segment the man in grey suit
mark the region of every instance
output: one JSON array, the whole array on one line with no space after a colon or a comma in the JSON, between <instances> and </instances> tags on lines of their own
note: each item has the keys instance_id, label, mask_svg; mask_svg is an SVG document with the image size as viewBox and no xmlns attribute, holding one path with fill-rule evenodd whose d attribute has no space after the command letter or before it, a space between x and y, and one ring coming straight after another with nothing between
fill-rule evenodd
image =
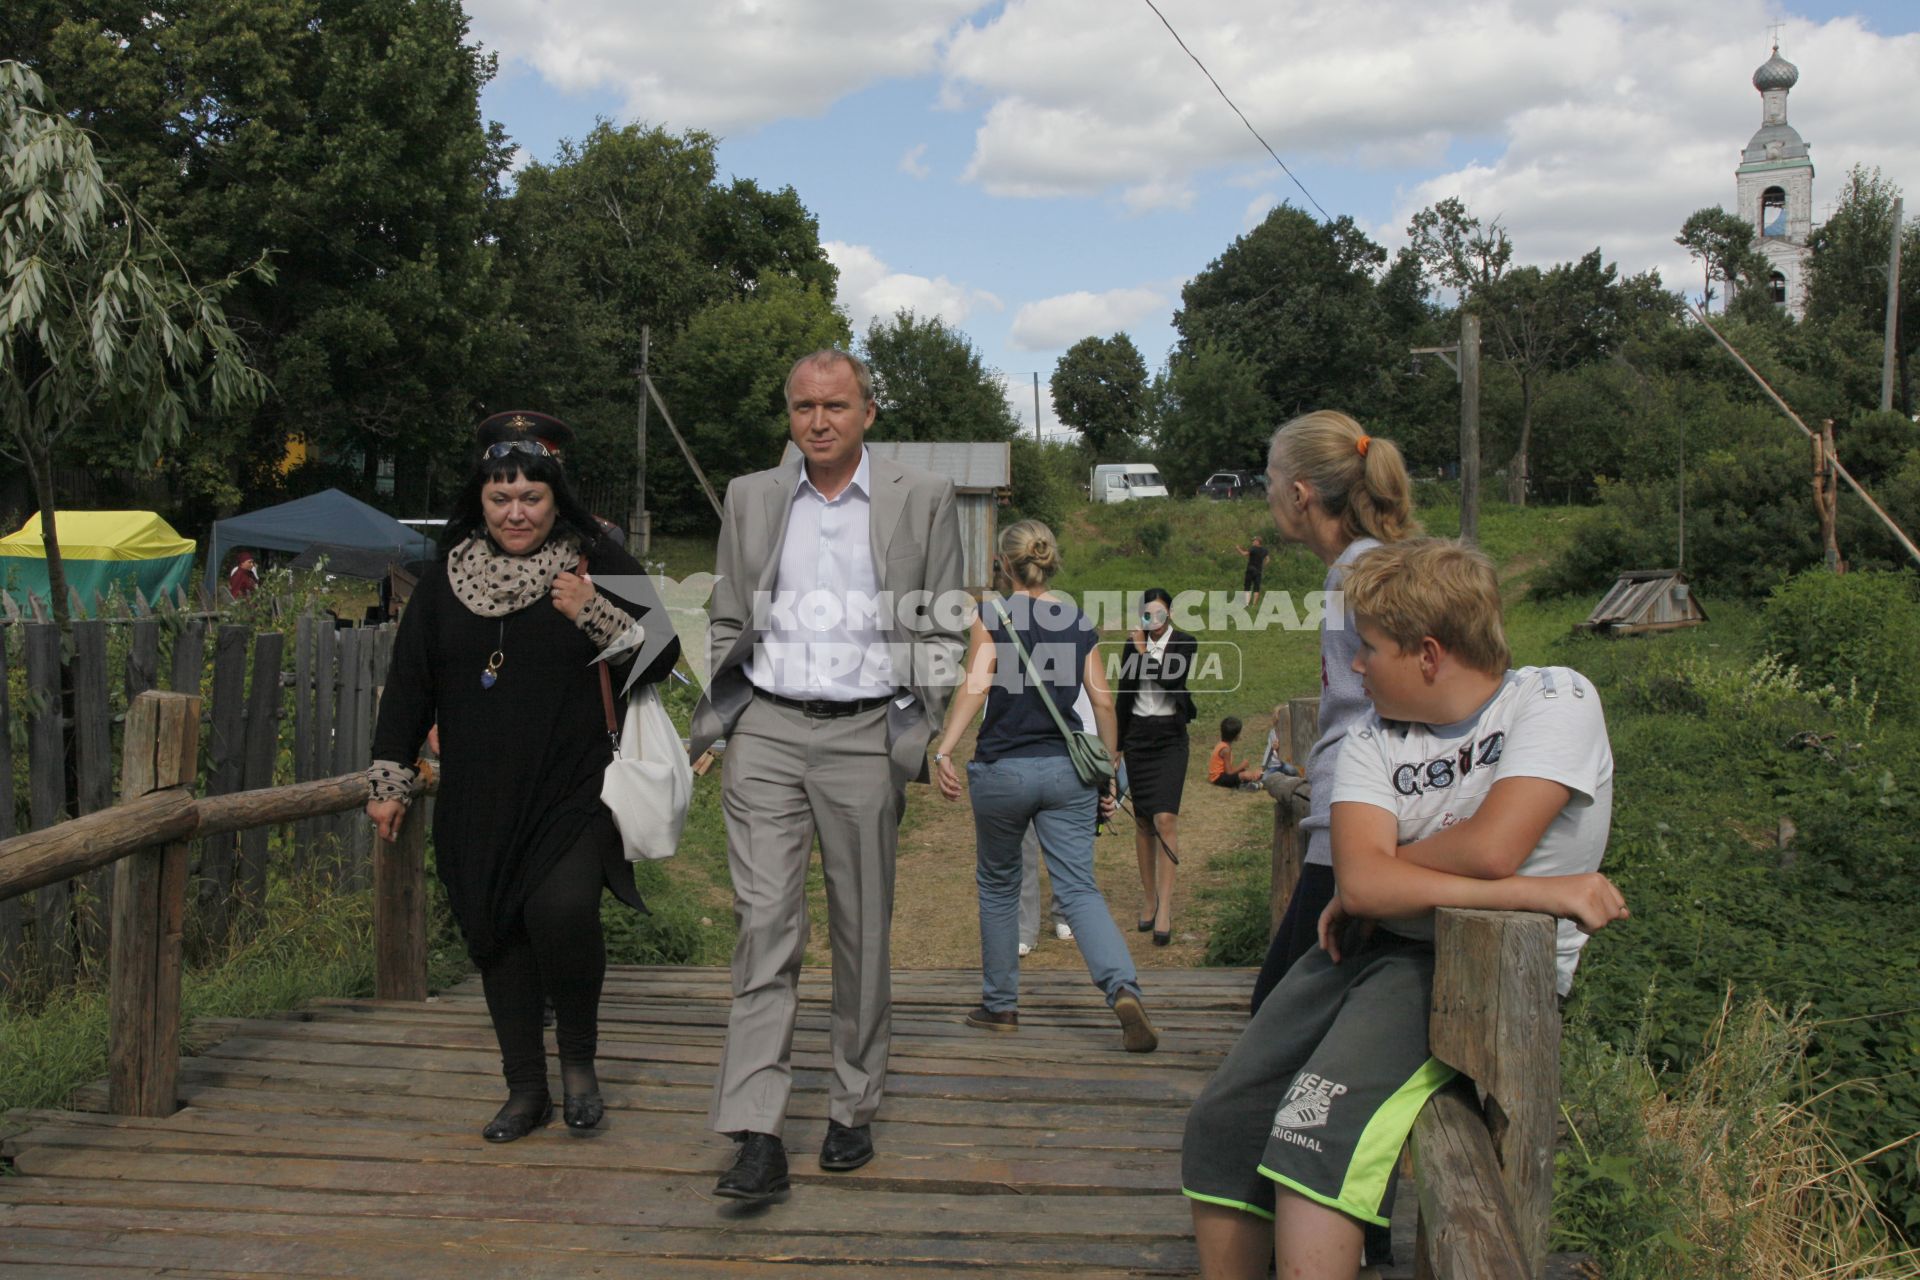
<instances>
[{"instance_id":1,"label":"man in grey suit","mask_svg":"<svg viewBox=\"0 0 1920 1280\"><path fill-rule=\"evenodd\" d=\"M828 1131L819 1163L833 1172L859 1168L874 1155L869 1124L881 1101L890 1039L890 933L897 833L908 780L927 780L926 752L960 668L969 617L952 481L876 458L863 445L876 412L867 366L842 351L820 351L795 362L786 385L790 431L799 459L734 480L727 489L709 630L710 678L693 720L690 750L697 756L725 734L722 794L738 928L729 1026L710 1114L711 1126L740 1140L737 1156L715 1189L723 1197L757 1203L787 1190L788 1172L782 1136L790 1088L797 982L808 933L804 878L817 832L827 893L833 975Z\"/></svg>"}]
</instances>

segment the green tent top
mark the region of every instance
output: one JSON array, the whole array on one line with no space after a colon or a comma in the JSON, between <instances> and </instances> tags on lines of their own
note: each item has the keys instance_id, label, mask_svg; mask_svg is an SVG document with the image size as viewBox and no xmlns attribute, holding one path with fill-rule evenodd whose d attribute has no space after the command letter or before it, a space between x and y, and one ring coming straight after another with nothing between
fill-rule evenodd
<instances>
[{"instance_id":1,"label":"green tent top","mask_svg":"<svg viewBox=\"0 0 1920 1280\"><path fill-rule=\"evenodd\" d=\"M189 584L197 543L182 537L157 513L140 511L60 511L54 520L67 582L88 604L117 584L125 595L137 588L150 600ZM0 587L24 607L29 590L45 601L50 593L40 514L35 512L18 531L0 539Z\"/></svg>"}]
</instances>

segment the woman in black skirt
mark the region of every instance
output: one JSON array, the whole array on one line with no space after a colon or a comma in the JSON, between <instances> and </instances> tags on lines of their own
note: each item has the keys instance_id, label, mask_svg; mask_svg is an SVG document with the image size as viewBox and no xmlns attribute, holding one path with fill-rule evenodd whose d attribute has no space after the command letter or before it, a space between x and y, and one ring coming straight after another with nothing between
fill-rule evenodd
<instances>
[{"instance_id":1,"label":"woman in black skirt","mask_svg":"<svg viewBox=\"0 0 1920 1280\"><path fill-rule=\"evenodd\" d=\"M641 683L663 680L679 656L679 641L641 566L610 540L572 492L550 447L533 433L543 415L516 415L497 425L483 424L479 458L448 527L443 558L423 573L400 623L375 735L368 816L389 839L405 814L416 753L431 726L438 725L441 777L433 829L437 872L481 978L510 1096L481 1134L491 1142L513 1141L553 1118L542 1028L543 993L555 1008L567 1127L577 1134L595 1129L605 1113L595 1070L598 1004L606 963L599 911L603 885L632 908L644 910L611 815L599 798L611 754L596 656L619 641L638 642L615 662L614 689L637 663ZM617 594L594 582L593 575L621 578Z\"/></svg>"},{"instance_id":2,"label":"woman in black skirt","mask_svg":"<svg viewBox=\"0 0 1920 1280\"><path fill-rule=\"evenodd\" d=\"M1188 725L1197 712L1186 685L1198 644L1193 636L1171 627L1171 596L1158 586L1143 594L1141 626L1131 630L1121 666L1116 704L1119 738L1131 793L1136 829L1136 850L1145 904L1137 921L1139 931L1152 931L1154 945L1165 946L1171 941L1172 902L1178 846L1177 818L1188 766Z\"/></svg>"}]
</instances>

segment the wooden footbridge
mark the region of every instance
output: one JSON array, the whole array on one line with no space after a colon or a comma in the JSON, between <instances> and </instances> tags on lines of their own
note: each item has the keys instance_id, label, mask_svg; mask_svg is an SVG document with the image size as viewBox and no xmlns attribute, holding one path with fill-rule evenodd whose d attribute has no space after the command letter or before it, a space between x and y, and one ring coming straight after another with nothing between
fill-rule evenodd
<instances>
[{"instance_id":1,"label":"wooden footbridge","mask_svg":"<svg viewBox=\"0 0 1920 1280\"><path fill-rule=\"evenodd\" d=\"M825 1127L827 978L811 973L803 983L789 1147L795 1186L785 1202L745 1211L710 1194L732 1148L704 1126L729 1000L724 970L615 969L603 999L600 1066L610 1117L602 1132L576 1139L557 1125L501 1147L477 1136L501 1097L497 1051L476 981L431 996L425 988L423 842L417 821L375 852L377 999L321 1001L278 1017L177 1027L186 837L352 808L365 800L356 777L201 800L189 791L198 703L186 695L143 693L129 713L122 805L0 844L0 900L107 865L114 868L110 1074L63 1111L13 1112L0 1123L0 1269L50 1275L440 1277L617 1275L671 1278L795 1274L1089 1278L1195 1274L1188 1205L1178 1193L1179 1149L1187 1109L1243 1025L1250 974L1228 970L1155 971L1147 994L1163 1043L1151 1056L1122 1053L1117 1025L1080 974L1023 975L1020 1033L985 1036L960 1021L979 993L976 972L898 972L891 1074L872 1164L849 1174L824 1174L814 1161ZM1540 917L1453 912L1443 915L1433 1021L1436 1050L1481 1082L1437 1097L1415 1129L1421 1176L1403 1187L1398 1271L1476 1280L1543 1273L1556 1084L1551 922Z\"/></svg>"}]
</instances>

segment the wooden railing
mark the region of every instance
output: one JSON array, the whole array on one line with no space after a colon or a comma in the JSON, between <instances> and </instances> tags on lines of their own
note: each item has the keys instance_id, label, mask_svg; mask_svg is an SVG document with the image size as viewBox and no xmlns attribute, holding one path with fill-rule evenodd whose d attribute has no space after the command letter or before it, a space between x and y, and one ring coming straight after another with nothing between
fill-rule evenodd
<instances>
[{"instance_id":1,"label":"wooden railing","mask_svg":"<svg viewBox=\"0 0 1920 1280\"><path fill-rule=\"evenodd\" d=\"M1443 910L1436 913L1436 963L1429 1022L1430 1052L1465 1077L1432 1098L1416 1121L1411 1141L1421 1217L1415 1274L1435 1280L1479 1280L1542 1275L1546 1267L1559 1089L1560 1018L1555 983L1555 921L1533 913ZM1298 828L1308 806L1296 800L1275 805L1270 907L1276 930L1299 877L1305 842ZM1301 698L1284 705L1279 740L1303 773L1318 730L1318 698Z\"/></svg>"},{"instance_id":2,"label":"wooden railing","mask_svg":"<svg viewBox=\"0 0 1920 1280\"><path fill-rule=\"evenodd\" d=\"M111 808L0 842L0 902L110 866L114 877L109 948L109 1110L117 1114L164 1116L176 1110L182 947L188 892L188 841L356 810L368 799L365 775L357 773L287 786L196 797L192 790L198 759L201 699L192 695L149 691L135 697L126 717L120 802ZM427 998L425 821L411 812L393 842L374 841L375 994L383 999L420 1000ZM423 764L416 794L431 792L438 782L431 768Z\"/></svg>"}]
</instances>

